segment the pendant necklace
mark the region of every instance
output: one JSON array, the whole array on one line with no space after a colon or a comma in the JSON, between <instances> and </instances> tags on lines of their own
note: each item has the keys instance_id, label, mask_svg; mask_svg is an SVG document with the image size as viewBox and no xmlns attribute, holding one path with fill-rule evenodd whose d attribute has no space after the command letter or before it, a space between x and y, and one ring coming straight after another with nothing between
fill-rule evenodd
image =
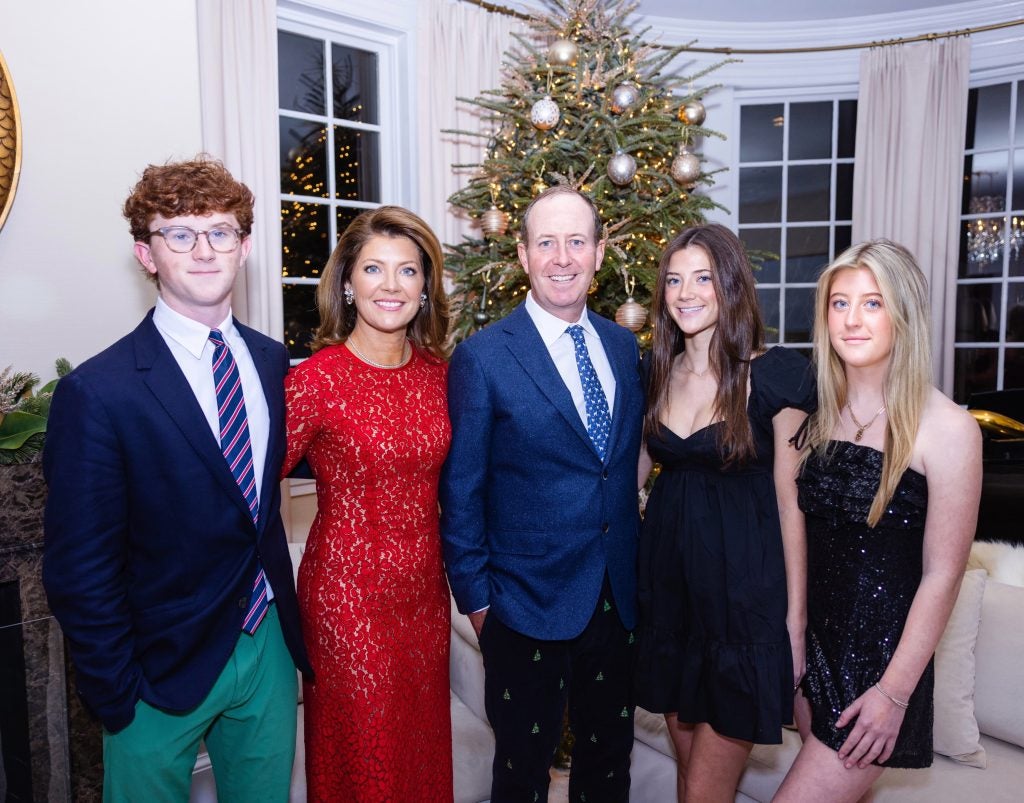
<instances>
[{"instance_id":1,"label":"pendant necklace","mask_svg":"<svg viewBox=\"0 0 1024 803\"><path fill-rule=\"evenodd\" d=\"M870 427L875 421L886 409L884 405L880 407L868 422L864 424L858 421L852 410L852 407L848 401L847 406L851 418L856 427L858 428L854 436L854 442L857 443L861 441L864 431Z\"/></svg>"}]
</instances>

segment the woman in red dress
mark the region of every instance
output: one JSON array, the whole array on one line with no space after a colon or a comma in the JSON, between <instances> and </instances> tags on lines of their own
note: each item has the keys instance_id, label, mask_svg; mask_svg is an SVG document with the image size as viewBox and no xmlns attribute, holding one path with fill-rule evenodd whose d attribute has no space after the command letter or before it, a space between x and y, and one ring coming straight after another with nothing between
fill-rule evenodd
<instances>
[{"instance_id":1,"label":"woman in red dress","mask_svg":"<svg viewBox=\"0 0 1024 803\"><path fill-rule=\"evenodd\" d=\"M316 298L322 321L312 345L314 355L289 373L286 383L288 449L283 473L287 474L305 457L316 480L318 508L297 578L304 637L316 678L303 687L308 800L410 803L453 800L449 684L449 598L442 565L437 498L439 472L449 447L444 343L449 318L442 282L442 255L438 239L421 219L404 209L387 206L361 214L347 229L327 263Z\"/></svg>"}]
</instances>

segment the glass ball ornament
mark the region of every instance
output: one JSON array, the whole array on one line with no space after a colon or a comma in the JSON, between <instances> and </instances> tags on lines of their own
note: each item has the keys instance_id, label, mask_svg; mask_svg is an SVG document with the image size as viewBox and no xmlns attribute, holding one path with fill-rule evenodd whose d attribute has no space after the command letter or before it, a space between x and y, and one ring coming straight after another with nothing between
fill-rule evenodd
<instances>
[{"instance_id":1,"label":"glass ball ornament","mask_svg":"<svg viewBox=\"0 0 1024 803\"><path fill-rule=\"evenodd\" d=\"M562 38L554 41L550 46L548 52L548 60L550 64L570 65L575 64L578 54L578 48L575 42Z\"/></svg>"},{"instance_id":2,"label":"glass ball ornament","mask_svg":"<svg viewBox=\"0 0 1024 803\"><path fill-rule=\"evenodd\" d=\"M493 203L490 208L481 215L481 228L486 237L492 238L504 235L507 230L509 222L509 215L496 207Z\"/></svg>"},{"instance_id":3,"label":"glass ball ornament","mask_svg":"<svg viewBox=\"0 0 1024 803\"><path fill-rule=\"evenodd\" d=\"M695 183L701 174L701 167L699 158L687 149L685 145L681 145L670 167L670 173L674 180L685 186L689 186Z\"/></svg>"},{"instance_id":4,"label":"glass ball ornament","mask_svg":"<svg viewBox=\"0 0 1024 803\"><path fill-rule=\"evenodd\" d=\"M474 323L478 326L484 326L491 320L491 314L484 310L477 310L472 316Z\"/></svg>"},{"instance_id":5,"label":"glass ball ornament","mask_svg":"<svg viewBox=\"0 0 1024 803\"><path fill-rule=\"evenodd\" d=\"M698 100L691 100L681 106L678 112L678 117L680 121L688 125L695 126L700 126L706 120L706 110L702 102Z\"/></svg>"},{"instance_id":6,"label":"glass ball ornament","mask_svg":"<svg viewBox=\"0 0 1024 803\"><path fill-rule=\"evenodd\" d=\"M607 174L613 183L620 186L624 186L630 183L636 174L637 164L633 156L619 149L610 159L607 166Z\"/></svg>"},{"instance_id":7,"label":"glass ball ornament","mask_svg":"<svg viewBox=\"0 0 1024 803\"><path fill-rule=\"evenodd\" d=\"M633 332L639 331L644 325L646 321L648 313L646 308L635 301L636 300L630 295L623 304L616 310L615 317L616 323Z\"/></svg>"},{"instance_id":8,"label":"glass ball ornament","mask_svg":"<svg viewBox=\"0 0 1024 803\"><path fill-rule=\"evenodd\" d=\"M552 129L559 122L560 116L560 110L557 104L548 94L532 105L531 112L531 122L537 129L545 131Z\"/></svg>"},{"instance_id":9,"label":"glass ball ornament","mask_svg":"<svg viewBox=\"0 0 1024 803\"><path fill-rule=\"evenodd\" d=\"M635 84L631 82L625 82L618 85L612 90L611 101L611 110L617 114L621 114L633 108L640 101L640 88Z\"/></svg>"}]
</instances>

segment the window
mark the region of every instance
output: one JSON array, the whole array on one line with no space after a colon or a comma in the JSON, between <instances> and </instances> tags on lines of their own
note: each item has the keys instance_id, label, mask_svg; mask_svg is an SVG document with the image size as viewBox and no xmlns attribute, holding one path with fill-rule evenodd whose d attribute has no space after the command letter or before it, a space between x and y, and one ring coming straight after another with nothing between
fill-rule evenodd
<instances>
[{"instance_id":1,"label":"window","mask_svg":"<svg viewBox=\"0 0 1024 803\"><path fill-rule=\"evenodd\" d=\"M856 100L829 100L741 105L740 112L738 233L748 250L770 253L757 272L758 295L770 342L810 348L814 289L818 273L837 254L850 245L851 231L854 146L856 123Z\"/></svg>"},{"instance_id":2,"label":"window","mask_svg":"<svg viewBox=\"0 0 1024 803\"><path fill-rule=\"evenodd\" d=\"M970 89L965 143L964 182L957 289L954 370L954 400L965 404L972 393L1024 387L1024 96L1024 80L977 87Z\"/></svg>"},{"instance_id":3,"label":"window","mask_svg":"<svg viewBox=\"0 0 1024 803\"><path fill-rule=\"evenodd\" d=\"M401 173L395 109L401 91L385 99L379 88L394 85L394 46L343 24L329 26L311 25L298 20L281 19L278 32L278 55L282 252L282 283L285 343L294 362L308 356L312 333L319 324L314 295L324 266L341 233L360 212L402 195L398 183Z\"/></svg>"}]
</instances>

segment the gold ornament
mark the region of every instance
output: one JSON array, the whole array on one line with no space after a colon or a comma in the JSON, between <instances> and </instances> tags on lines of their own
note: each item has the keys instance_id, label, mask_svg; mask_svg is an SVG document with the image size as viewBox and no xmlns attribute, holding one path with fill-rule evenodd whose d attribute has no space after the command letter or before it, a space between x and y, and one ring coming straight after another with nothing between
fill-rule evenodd
<instances>
[{"instance_id":1,"label":"gold ornament","mask_svg":"<svg viewBox=\"0 0 1024 803\"><path fill-rule=\"evenodd\" d=\"M681 106L678 112L678 117L680 121L688 125L695 126L699 126L706 120L706 110L702 102L698 100L691 100Z\"/></svg>"},{"instance_id":2,"label":"gold ornament","mask_svg":"<svg viewBox=\"0 0 1024 803\"><path fill-rule=\"evenodd\" d=\"M629 110L635 106L640 99L640 89L635 83L629 82L625 82L615 87L612 91L611 100L611 109L614 113L619 114Z\"/></svg>"},{"instance_id":3,"label":"gold ornament","mask_svg":"<svg viewBox=\"0 0 1024 803\"><path fill-rule=\"evenodd\" d=\"M685 186L690 186L699 178L701 170L700 161L698 157L688 150L685 144L680 144L678 152L670 167L670 173L674 180Z\"/></svg>"},{"instance_id":4,"label":"gold ornament","mask_svg":"<svg viewBox=\"0 0 1024 803\"><path fill-rule=\"evenodd\" d=\"M493 203L490 208L481 215L481 227L484 234L489 238L501 237L507 231L509 220L508 214L501 210Z\"/></svg>"},{"instance_id":5,"label":"gold ornament","mask_svg":"<svg viewBox=\"0 0 1024 803\"><path fill-rule=\"evenodd\" d=\"M616 323L633 332L639 331L645 324L648 314L647 309L635 301L633 297L629 296L626 300L617 310L615 314L615 319Z\"/></svg>"},{"instance_id":6,"label":"gold ornament","mask_svg":"<svg viewBox=\"0 0 1024 803\"><path fill-rule=\"evenodd\" d=\"M544 131L550 130L559 122L560 116L560 110L557 104L549 95L545 95L542 99L536 102L531 109L531 122L538 129Z\"/></svg>"},{"instance_id":7,"label":"gold ornament","mask_svg":"<svg viewBox=\"0 0 1024 803\"><path fill-rule=\"evenodd\" d=\"M551 44L548 51L548 60L550 64L571 65L575 64L578 53L578 47L573 41L566 39L558 39Z\"/></svg>"},{"instance_id":8,"label":"gold ornament","mask_svg":"<svg viewBox=\"0 0 1024 803\"><path fill-rule=\"evenodd\" d=\"M636 174L637 166L636 161L633 156L619 149L610 159L607 166L607 174L611 181L620 186L624 186L630 183Z\"/></svg>"},{"instance_id":9,"label":"gold ornament","mask_svg":"<svg viewBox=\"0 0 1024 803\"><path fill-rule=\"evenodd\" d=\"M538 195L543 192L547 189L547 185L541 177L537 177L531 186L531 191L534 196Z\"/></svg>"}]
</instances>

